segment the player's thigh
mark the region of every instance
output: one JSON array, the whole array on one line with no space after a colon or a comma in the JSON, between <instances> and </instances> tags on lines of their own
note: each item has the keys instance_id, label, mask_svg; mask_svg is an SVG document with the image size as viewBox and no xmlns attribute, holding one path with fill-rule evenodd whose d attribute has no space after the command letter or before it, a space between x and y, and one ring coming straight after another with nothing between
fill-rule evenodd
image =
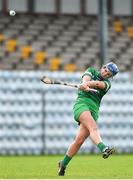
<instances>
[{"instance_id":1,"label":"player's thigh","mask_svg":"<svg viewBox=\"0 0 133 180\"><path fill-rule=\"evenodd\" d=\"M85 111L80 115L79 119L80 123L84 126L91 131L92 130L96 129L97 127L97 125L90 112L91 111Z\"/></svg>"},{"instance_id":2,"label":"player's thigh","mask_svg":"<svg viewBox=\"0 0 133 180\"><path fill-rule=\"evenodd\" d=\"M84 125L80 124L79 128L76 135L75 141L77 141L81 143L83 143L85 140L90 134L88 130Z\"/></svg>"}]
</instances>

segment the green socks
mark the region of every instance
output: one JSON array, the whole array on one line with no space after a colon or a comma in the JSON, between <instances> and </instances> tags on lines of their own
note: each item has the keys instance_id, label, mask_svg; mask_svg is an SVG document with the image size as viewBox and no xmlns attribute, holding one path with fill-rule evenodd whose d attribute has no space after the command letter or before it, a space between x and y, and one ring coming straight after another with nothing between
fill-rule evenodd
<instances>
[{"instance_id":1,"label":"green socks","mask_svg":"<svg viewBox=\"0 0 133 180\"><path fill-rule=\"evenodd\" d=\"M106 147L105 144L104 145L101 141L97 146L102 153L104 151L102 150Z\"/></svg>"},{"instance_id":2,"label":"green socks","mask_svg":"<svg viewBox=\"0 0 133 180\"><path fill-rule=\"evenodd\" d=\"M64 167L66 167L69 163L72 158L73 157L69 157L68 155L65 155L64 159L61 161L61 165ZM97 146L102 153L105 147L106 147L104 143L100 142L101 143L97 144Z\"/></svg>"},{"instance_id":3,"label":"green socks","mask_svg":"<svg viewBox=\"0 0 133 180\"><path fill-rule=\"evenodd\" d=\"M73 157L70 157L67 155L66 154L62 162L61 163L62 166L65 167L66 167L72 158Z\"/></svg>"}]
</instances>

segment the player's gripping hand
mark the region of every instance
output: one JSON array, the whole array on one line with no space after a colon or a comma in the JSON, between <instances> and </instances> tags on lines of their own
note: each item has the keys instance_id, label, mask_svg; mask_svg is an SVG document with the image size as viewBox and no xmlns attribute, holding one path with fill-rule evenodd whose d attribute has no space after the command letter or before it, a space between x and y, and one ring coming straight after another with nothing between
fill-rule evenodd
<instances>
[{"instance_id":1,"label":"player's gripping hand","mask_svg":"<svg viewBox=\"0 0 133 180\"><path fill-rule=\"evenodd\" d=\"M89 91L90 88L89 87L88 82L83 82L85 83L80 84L79 89L86 91Z\"/></svg>"}]
</instances>

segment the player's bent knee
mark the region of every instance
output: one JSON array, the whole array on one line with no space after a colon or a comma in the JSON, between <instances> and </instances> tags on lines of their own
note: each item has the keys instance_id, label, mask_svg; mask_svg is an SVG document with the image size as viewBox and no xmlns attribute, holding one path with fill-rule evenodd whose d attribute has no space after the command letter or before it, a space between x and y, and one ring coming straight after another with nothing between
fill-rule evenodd
<instances>
[{"instance_id":1,"label":"player's bent knee","mask_svg":"<svg viewBox=\"0 0 133 180\"><path fill-rule=\"evenodd\" d=\"M98 131L98 128L96 127L90 127L90 133Z\"/></svg>"}]
</instances>

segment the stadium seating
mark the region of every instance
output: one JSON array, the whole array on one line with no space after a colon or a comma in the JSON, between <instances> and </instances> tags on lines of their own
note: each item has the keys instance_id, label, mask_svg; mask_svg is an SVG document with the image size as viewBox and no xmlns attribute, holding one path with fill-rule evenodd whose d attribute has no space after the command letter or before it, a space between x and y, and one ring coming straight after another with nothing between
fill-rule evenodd
<instances>
[{"instance_id":1,"label":"stadium seating","mask_svg":"<svg viewBox=\"0 0 133 180\"><path fill-rule=\"evenodd\" d=\"M133 38L133 27L128 27L128 36L131 38Z\"/></svg>"},{"instance_id":2,"label":"stadium seating","mask_svg":"<svg viewBox=\"0 0 133 180\"><path fill-rule=\"evenodd\" d=\"M47 56L47 53L42 51L39 51L35 53L35 63L39 65L44 64Z\"/></svg>"},{"instance_id":3,"label":"stadium seating","mask_svg":"<svg viewBox=\"0 0 133 180\"><path fill-rule=\"evenodd\" d=\"M65 153L70 143L73 141L78 125L73 118L72 107L77 95L77 90L70 87L44 85L39 79L44 75L57 79L74 83L79 83L82 74L78 72L73 73L71 72L67 73L63 71L59 72L41 71L28 71L30 72L22 71L0 71L1 86L0 87L0 154L4 155L8 154L12 155L19 154L17 155L30 154L41 154L43 153L48 154ZM132 133L133 121L132 117L133 115L133 97L132 99L133 87L129 73L120 73L112 82L112 88L104 98L101 105L98 125L103 139L106 144L117 147L118 153L126 153L133 152L132 144L133 132ZM90 140L87 140L81 149L79 153L98 153L97 149Z\"/></svg>"},{"instance_id":4,"label":"stadium seating","mask_svg":"<svg viewBox=\"0 0 133 180\"><path fill-rule=\"evenodd\" d=\"M21 70L30 69L42 69L56 70L60 70L65 69L65 64L70 64L72 63L76 65L76 70L84 70L88 66L94 66L98 69L100 67L99 58L99 48L98 19L94 16L87 16L83 17L67 15L58 16L48 15L29 15L25 18L25 14L20 14L12 19L8 16L0 14L1 23L0 26L1 31L0 38L0 49L1 69L17 69ZM116 62L119 66L121 71L129 71L132 66L132 54L128 52L129 48L133 46L132 35L132 21L131 17L117 17L117 19L110 17L108 21L109 22L108 33L108 57L115 57L117 58ZM37 52L43 52L47 53L47 61L35 60L34 62L34 58ZM51 68L50 64L50 60L57 57L61 59L61 64L60 68L55 67ZM17 47L7 48L6 45L13 39L15 39L17 43ZM31 62L23 62L22 59L26 59ZM7 49L13 53L6 53ZM12 61L13 57L16 63ZM8 29L4 28L8 25ZM7 60L7 66L5 59Z\"/></svg>"},{"instance_id":5,"label":"stadium seating","mask_svg":"<svg viewBox=\"0 0 133 180\"><path fill-rule=\"evenodd\" d=\"M64 70L68 72L70 71L71 72L76 71L76 65L71 63L72 64L67 64L64 66Z\"/></svg>"},{"instance_id":6,"label":"stadium seating","mask_svg":"<svg viewBox=\"0 0 133 180\"><path fill-rule=\"evenodd\" d=\"M15 51L17 46L17 43L15 39L9 39L11 40L7 40L6 45L6 51L10 53Z\"/></svg>"},{"instance_id":7,"label":"stadium seating","mask_svg":"<svg viewBox=\"0 0 133 180\"><path fill-rule=\"evenodd\" d=\"M76 133L78 127L77 123L73 120L72 107L76 97L77 91L76 89L60 86L45 86L39 79L44 75L57 79L74 83L80 83L81 74L77 71L83 71L89 66L93 66L98 69L100 68L99 53L98 19L94 16L78 16L64 15L60 16L46 15L39 14L35 16L29 14L25 19L25 14L20 14L16 17L12 18L4 14L0 14L0 83L1 81L0 90L0 155L4 155L8 154L12 155L35 154L48 154L65 153L67 148L72 141ZM108 58L116 57L116 61L121 71L119 75L113 80L111 90L104 98L100 110L100 115L98 124L102 137L106 144L114 146L118 149L118 153L126 153L133 152L133 143L132 145L133 134L132 130L133 124L132 115L133 117L133 97L132 74L124 71L133 70L133 40L132 17L117 17L117 19L110 17L108 30ZM91 141L87 140L80 151L80 153L98 153L97 148L93 145Z\"/></svg>"},{"instance_id":8,"label":"stadium seating","mask_svg":"<svg viewBox=\"0 0 133 180\"><path fill-rule=\"evenodd\" d=\"M49 65L49 69L52 71L58 71L60 68L61 63L61 59L59 58L52 58L50 61Z\"/></svg>"},{"instance_id":9,"label":"stadium seating","mask_svg":"<svg viewBox=\"0 0 133 180\"><path fill-rule=\"evenodd\" d=\"M25 47L24 45L21 49L21 53L20 58L25 59L27 59L30 55L32 51L32 47L27 45Z\"/></svg>"},{"instance_id":10,"label":"stadium seating","mask_svg":"<svg viewBox=\"0 0 133 180\"><path fill-rule=\"evenodd\" d=\"M115 32L120 33L123 31L122 27L122 23L119 21L115 21L114 24L114 28Z\"/></svg>"},{"instance_id":11,"label":"stadium seating","mask_svg":"<svg viewBox=\"0 0 133 180\"><path fill-rule=\"evenodd\" d=\"M2 43L3 42L5 38L3 34L0 34L0 43Z\"/></svg>"}]
</instances>

